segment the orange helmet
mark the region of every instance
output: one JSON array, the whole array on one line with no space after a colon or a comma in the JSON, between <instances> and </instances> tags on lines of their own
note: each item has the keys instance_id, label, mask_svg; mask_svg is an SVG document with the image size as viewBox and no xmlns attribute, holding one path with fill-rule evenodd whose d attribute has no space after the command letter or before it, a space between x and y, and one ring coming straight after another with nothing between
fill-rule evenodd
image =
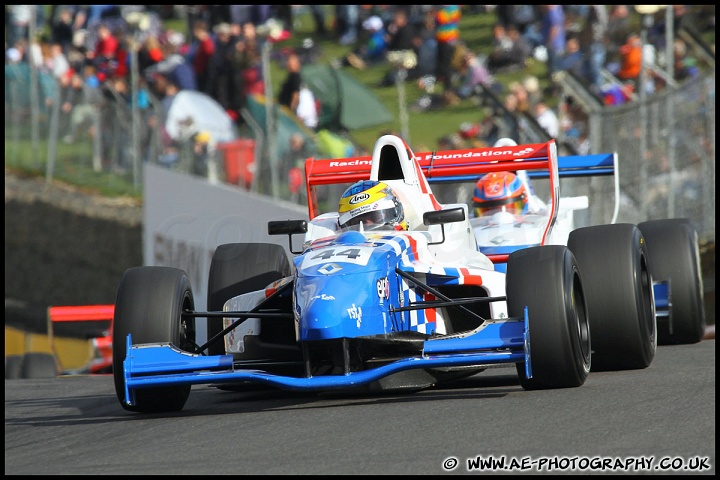
<instances>
[{"instance_id":1,"label":"orange helmet","mask_svg":"<svg viewBox=\"0 0 720 480\"><path fill-rule=\"evenodd\" d=\"M520 179L514 174L510 172L491 172L480 178L476 184L473 195L473 207L477 217L487 216L502 211L508 212L517 215L526 213L528 209L528 196L524 185Z\"/></svg>"}]
</instances>

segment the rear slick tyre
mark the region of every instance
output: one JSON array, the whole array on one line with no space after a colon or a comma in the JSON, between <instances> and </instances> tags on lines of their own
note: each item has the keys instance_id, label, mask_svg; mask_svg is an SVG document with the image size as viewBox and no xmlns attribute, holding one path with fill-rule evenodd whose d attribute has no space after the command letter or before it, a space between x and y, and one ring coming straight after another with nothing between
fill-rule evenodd
<instances>
[{"instance_id":1,"label":"rear slick tyre","mask_svg":"<svg viewBox=\"0 0 720 480\"><path fill-rule=\"evenodd\" d=\"M222 311L225 302L231 298L241 294L263 289L275 281L290 275L292 270L285 250L282 246L275 244L251 243L231 243L219 245L213 255L209 273L207 295L207 311ZM207 335L208 341L212 339L223 330L221 319L208 319L207 326ZM207 347L208 355L222 355L226 353L223 339L219 339Z\"/></svg>"},{"instance_id":2,"label":"rear slick tyre","mask_svg":"<svg viewBox=\"0 0 720 480\"><path fill-rule=\"evenodd\" d=\"M649 268L649 258L645 241L640 230L634 224L612 224L579 228L569 233L568 245L577 260L584 288L590 322L593 352L593 371L643 369L650 365L656 353L657 337L655 305Z\"/></svg>"},{"instance_id":3,"label":"rear slick tyre","mask_svg":"<svg viewBox=\"0 0 720 480\"><path fill-rule=\"evenodd\" d=\"M637 225L646 240L650 261L650 272L654 282L669 282L670 317L658 321L658 343L662 345L675 344L691 344L700 342L704 336L706 321L704 305L704 292L697 232L688 219L666 219L643 222Z\"/></svg>"}]
</instances>

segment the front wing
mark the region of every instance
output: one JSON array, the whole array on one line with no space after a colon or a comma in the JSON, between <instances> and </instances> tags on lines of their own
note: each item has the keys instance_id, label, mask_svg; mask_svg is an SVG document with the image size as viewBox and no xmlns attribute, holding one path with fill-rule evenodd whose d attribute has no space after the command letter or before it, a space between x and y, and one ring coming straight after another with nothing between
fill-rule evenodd
<instances>
[{"instance_id":1,"label":"front wing","mask_svg":"<svg viewBox=\"0 0 720 480\"><path fill-rule=\"evenodd\" d=\"M232 355L205 356L182 351L170 343L144 344L133 345L131 335L127 336L127 356L123 363L123 374L125 385L125 403L131 406L135 404L134 390L144 388L204 384L253 383L290 390L320 391L325 390L341 390L366 385L393 374L407 370L449 367L484 366L525 362L526 376L532 377L527 308L523 318L511 318L500 321L488 321L475 331L461 335L425 340L422 355L404 357L371 369L340 374L304 377L297 377L277 375L255 368L243 368L242 362L235 362Z\"/></svg>"}]
</instances>

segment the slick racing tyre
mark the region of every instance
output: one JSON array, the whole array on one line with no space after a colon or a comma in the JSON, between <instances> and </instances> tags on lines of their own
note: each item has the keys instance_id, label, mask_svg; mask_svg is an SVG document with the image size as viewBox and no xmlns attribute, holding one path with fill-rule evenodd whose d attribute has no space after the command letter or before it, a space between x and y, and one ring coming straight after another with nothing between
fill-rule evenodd
<instances>
[{"instance_id":1,"label":"slick racing tyre","mask_svg":"<svg viewBox=\"0 0 720 480\"><path fill-rule=\"evenodd\" d=\"M657 335L654 298L649 268L649 257L645 241L640 230L634 224L612 224L579 228L571 232L568 239L568 245L577 260L583 284L590 322L593 353L592 362L594 371L642 369L650 365L655 355L657 344Z\"/></svg>"},{"instance_id":2,"label":"slick racing tyre","mask_svg":"<svg viewBox=\"0 0 720 480\"><path fill-rule=\"evenodd\" d=\"M207 311L221 311L225 302L232 297L245 293L262 289L277 280L290 275L292 270L285 250L282 246L275 244L249 243L231 243L218 246L213 254L209 274L207 294ZM209 318L207 324L207 336L208 342L223 330L221 318ZM226 353L223 339L219 339L209 345L207 351L208 355L221 355Z\"/></svg>"},{"instance_id":3,"label":"slick racing tyre","mask_svg":"<svg viewBox=\"0 0 720 480\"><path fill-rule=\"evenodd\" d=\"M189 279L184 271L176 268L153 266L128 268L121 279L116 300L112 334L113 354L113 374L117 398L125 410L145 413L168 412L178 411L182 409L187 400L191 389L190 385L144 388L134 390L135 405L128 405L125 401L125 391L123 363L126 357L127 334L131 334L132 344L155 343L171 343L182 350L194 352L195 342L195 324L192 318L182 316L183 310L194 310L194 300Z\"/></svg>"},{"instance_id":4,"label":"slick racing tyre","mask_svg":"<svg viewBox=\"0 0 720 480\"><path fill-rule=\"evenodd\" d=\"M36 352L29 352L24 355L21 374L22 378L30 379L49 378L56 378L59 374L59 370L57 361L55 355L50 353Z\"/></svg>"},{"instance_id":5,"label":"slick racing tyre","mask_svg":"<svg viewBox=\"0 0 720 480\"><path fill-rule=\"evenodd\" d=\"M516 364L521 386L527 390L575 387L583 385L589 373L591 365L591 345L590 330L581 279L576 261L568 247L552 245L526 248L510 254L507 265L506 290L508 313L511 317L523 317L526 305L528 312L531 376L526 375L526 362Z\"/></svg>"},{"instance_id":6,"label":"slick racing tyre","mask_svg":"<svg viewBox=\"0 0 720 480\"><path fill-rule=\"evenodd\" d=\"M703 339L706 323L704 304L704 291L701 268L699 246L697 232L688 219L666 219L643 222L637 225L646 240L650 261L650 272L654 282L668 282L670 306L668 318L658 318L658 343L662 345L669 344L690 344L699 342Z\"/></svg>"},{"instance_id":7,"label":"slick racing tyre","mask_svg":"<svg viewBox=\"0 0 720 480\"><path fill-rule=\"evenodd\" d=\"M5 379L17 379L22 378L22 371L24 356L23 354L13 354L5 356Z\"/></svg>"}]
</instances>

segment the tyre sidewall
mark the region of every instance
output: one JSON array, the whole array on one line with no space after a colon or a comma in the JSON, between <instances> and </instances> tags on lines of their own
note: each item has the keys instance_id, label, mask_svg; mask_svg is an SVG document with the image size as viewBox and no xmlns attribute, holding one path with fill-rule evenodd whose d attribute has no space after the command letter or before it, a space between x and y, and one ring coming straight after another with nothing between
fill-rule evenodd
<instances>
[{"instance_id":1,"label":"tyre sidewall","mask_svg":"<svg viewBox=\"0 0 720 480\"><path fill-rule=\"evenodd\" d=\"M128 269L121 279L116 300L113 324L113 374L117 397L126 410L148 412L180 410L189 396L190 385L157 388L139 389L135 391L136 406L130 406L125 403L125 387L123 366L126 355L127 343L127 334L131 335L132 345L148 343L171 343L181 349L190 350L195 340L194 321L189 319L183 323L182 314L183 309L194 310L194 301L191 286L187 275L183 270L170 267L145 266Z\"/></svg>"}]
</instances>

